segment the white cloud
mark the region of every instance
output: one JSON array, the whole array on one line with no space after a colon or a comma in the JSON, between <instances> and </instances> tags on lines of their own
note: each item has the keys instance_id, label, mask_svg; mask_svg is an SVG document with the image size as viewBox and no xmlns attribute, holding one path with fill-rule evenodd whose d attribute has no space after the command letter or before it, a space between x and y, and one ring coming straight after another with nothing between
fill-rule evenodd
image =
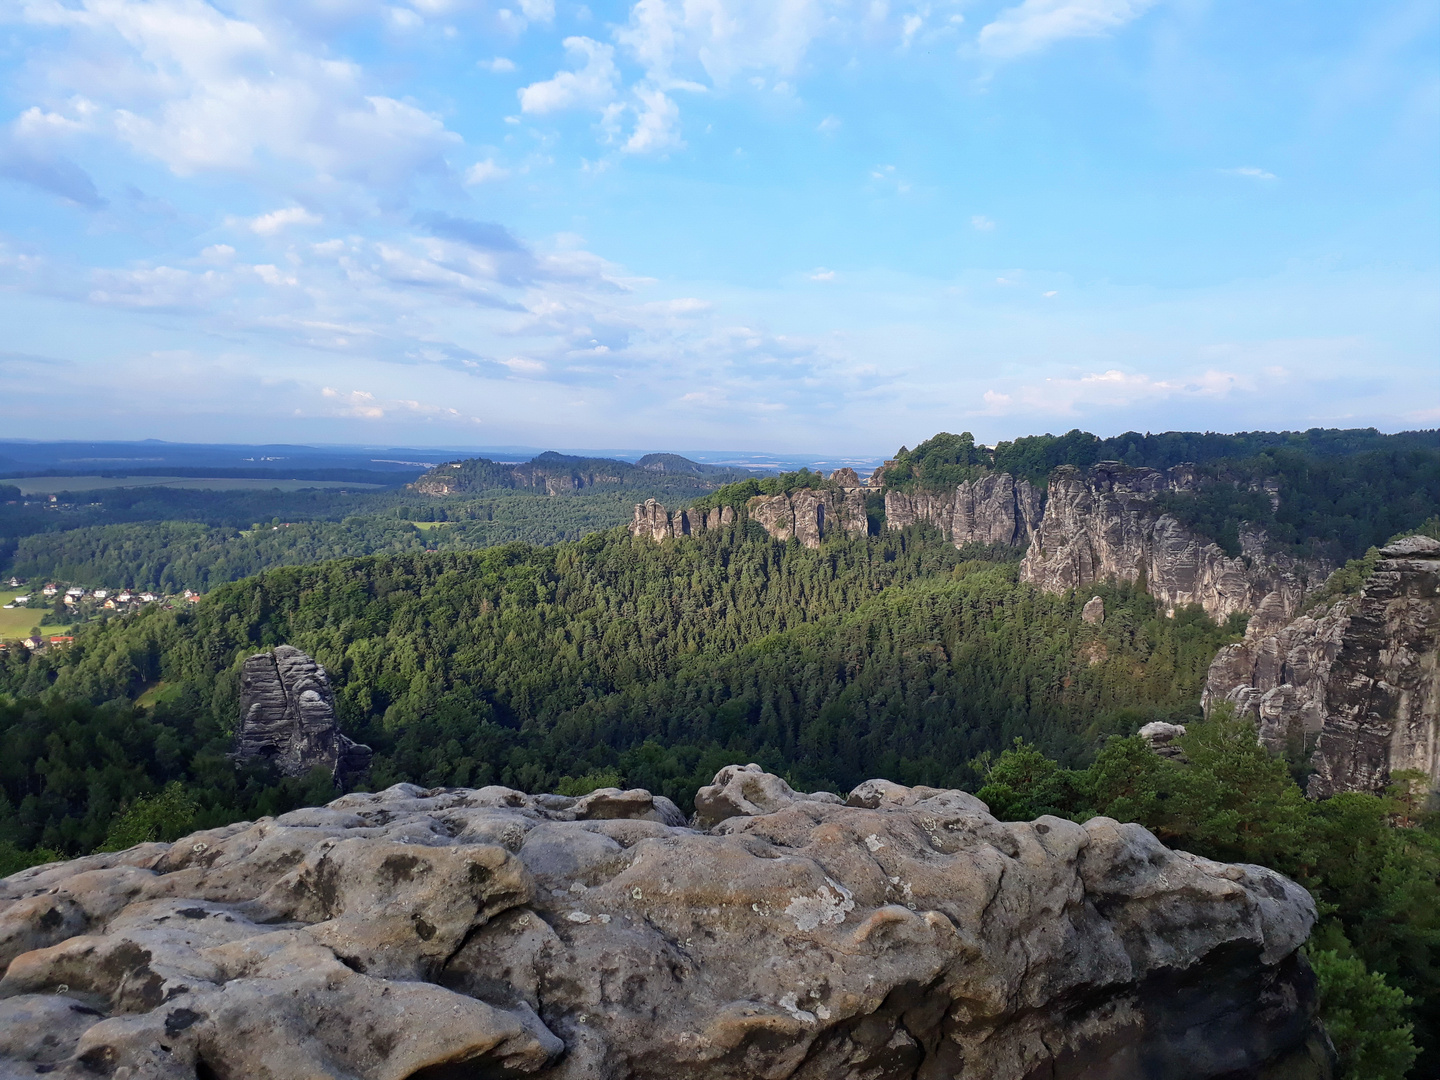
<instances>
[{"instance_id":1,"label":"white cloud","mask_svg":"<svg viewBox=\"0 0 1440 1080\"><path fill-rule=\"evenodd\" d=\"M817 130L825 134L830 134L838 130L842 125L840 119L833 115L828 115L821 120L817 126Z\"/></svg>"},{"instance_id":2,"label":"white cloud","mask_svg":"<svg viewBox=\"0 0 1440 1080\"><path fill-rule=\"evenodd\" d=\"M282 13L266 24L264 5L242 5L257 21L227 15L201 0L151 0L147 3L88 0L76 7L38 0L21 6L21 20L42 28L68 32L60 48L33 61L50 94L66 98L68 119L120 140L136 152L155 159L181 177L209 171L268 174L297 165L314 177L388 190L407 185L417 171L445 171L444 152L459 139L438 118L414 106L370 91L364 71L352 62L331 58L322 47L308 48Z\"/></svg>"},{"instance_id":3,"label":"white cloud","mask_svg":"<svg viewBox=\"0 0 1440 1080\"><path fill-rule=\"evenodd\" d=\"M1156 378L1147 374L1111 370L1069 378L1047 378L1040 382L1010 386L1005 391L989 390L984 393L985 413L992 415L1035 412L1053 415L1075 415L1083 409L1119 409L1175 399L1222 399L1234 392L1254 390L1253 377L1211 368L1188 378Z\"/></svg>"},{"instance_id":4,"label":"white cloud","mask_svg":"<svg viewBox=\"0 0 1440 1080\"><path fill-rule=\"evenodd\" d=\"M835 271L826 268L820 267L808 274L809 279L815 281L830 281L834 280L836 276Z\"/></svg>"},{"instance_id":5,"label":"white cloud","mask_svg":"<svg viewBox=\"0 0 1440 1080\"><path fill-rule=\"evenodd\" d=\"M673 148L680 148L685 145L678 132L679 110L675 102L660 90L641 85L633 89L641 104L635 129L623 148L628 152L635 153L657 152Z\"/></svg>"},{"instance_id":6,"label":"white cloud","mask_svg":"<svg viewBox=\"0 0 1440 1080\"><path fill-rule=\"evenodd\" d=\"M1219 170L1224 174L1263 181L1271 181L1279 179L1276 175L1263 169L1252 166L1239 167Z\"/></svg>"},{"instance_id":7,"label":"white cloud","mask_svg":"<svg viewBox=\"0 0 1440 1080\"><path fill-rule=\"evenodd\" d=\"M236 254L235 248L227 244L215 244L204 248L200 253L202 258L213 263L228 263Z\"/></svg>"},{"instance_id":8,"label":"white cloud","mask_svg":"<svg viewBox=\"0 0 1440 1080\"><path fill-rule=\"evenodd\" d=\"M472 185L494 180L504 179L510 175L509 170L497 165L492 158L473 164L465 173L465 182Z\"/></svg>"},{"instance_id":9,"label":"white cloud","mask_svg":"<svg viewBox=\"0 0 1440 1080\"><path fill-rule=\"evenodd\" d=\"M994 20L981 29L978 40L982 51L995 57L1008 58L1039 50L1058 40L1075 37L1096 37L1105 35L1136 19L1152 6L1155 0L1024 0L1021 4L1001 11Z\"/></svg>"},{"instance_id":10,"label":"white cloud","mask_svg":"<svg viewBox=\"0 0 1440 1080\"><path fill-rule=\"evenodd\" d=\"M601 109L616 97L619 72L614 61L614 47L586 37L571 36L562 43L576 66L575 70L558 72L552 79L534 83L518 91L522 113L542 114L572 108Z\"/></svg>"},{"instance_id":11,"label":"white cloud","mask_svg":"<svg viewBox=\"0 0 1440 1080\"><path fill-rule=\"evenodd\" d=\"M477 66L496 74L512 73L517 70L516 64L510 59L503 57L496 57L487 61L483 60L478 62Z\"/></svg>"},{"instance_id":12,"label":"white cloud","mask_svg":"<svg viewBox=\"0 0 1440 1080\"><path fill-rule=\"evenodd\" d=\"M978 231L986 232L993 231L997 225L993 220L982 214L978 214L971 217L970 222L973 228Z\"/></svg>"},{"instance_id":13,"label":"white cloud","mask_svg":"<svg viewBox=\"0 0 1440 1080\"><path fill-rule=\"evenodd\" d=\"M521 11L527 19L538 22L551 22L554 18L554 0L520 0Z\"/></svg>"},{"instance_id":14,"label":"white cloud","mask_svg":"<svg viewBox=\"0 0 1440 1080\"><path fill-rule=\"evenodd\" d=\"M248 227L254 232L260 235L273 235L290 225L313 225L321 223L321 218L301 207L288 207L255 217L248 222Z\"/></svg>"}]
</instances>

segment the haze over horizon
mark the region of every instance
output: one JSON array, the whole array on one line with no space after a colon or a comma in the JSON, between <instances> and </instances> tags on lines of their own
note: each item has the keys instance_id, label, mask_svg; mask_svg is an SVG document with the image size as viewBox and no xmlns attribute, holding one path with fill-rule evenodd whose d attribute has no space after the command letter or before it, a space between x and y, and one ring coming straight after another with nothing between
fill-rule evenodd
<instances>
[{"instance_id":1,"label":"haze over horizon","mask_svg":"<svg viewBox=\"0 0 1440 1080\"><path fill-rule=\"evenodd\" d=\"M971 430L982 442L1078 427L1095 432L1440 426L1440 85L1437 6L1424 0L1255 6L1196 0L660 0L582 5L561 0L290 0L22 0L0 12L0 320L0 393L7 437L259 443L694 448L884 454L941 430Z\"/></svg>"}]
</instances>

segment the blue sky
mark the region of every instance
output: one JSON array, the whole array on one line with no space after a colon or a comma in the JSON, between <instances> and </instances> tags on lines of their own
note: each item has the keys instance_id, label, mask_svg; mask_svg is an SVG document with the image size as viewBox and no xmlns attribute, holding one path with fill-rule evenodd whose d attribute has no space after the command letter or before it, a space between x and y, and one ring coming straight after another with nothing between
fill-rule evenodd
<instances>
[{"instance_id":1,"label":"blue sky","mask_svg":"<svg viewBox=\"0 0 1440 1080\"><path fill-rule=\"evenodd\" d=\"M6 436L720 448L880 454L940 430L971 430L984 441L1080 426L1094 431L1440 425L1440 9L1431 1L1229 3L1224 0L655 0L578 4L563 0L15 0L0 7L0 400Z\"/></svg>"}]
</instances>

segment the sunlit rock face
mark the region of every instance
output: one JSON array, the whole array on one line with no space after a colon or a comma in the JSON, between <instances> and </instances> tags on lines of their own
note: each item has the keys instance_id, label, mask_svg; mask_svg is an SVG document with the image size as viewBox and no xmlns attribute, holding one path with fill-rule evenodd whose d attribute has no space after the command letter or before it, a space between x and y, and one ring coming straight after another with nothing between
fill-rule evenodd
<instances>
[{"instance_id":1,"label":"sunlit rock face","mask_svg":"<svg viewBox=\"0 0 1440 1080\"><path fill-rule=\"evenodd\" d=\"M329 769L338 787L343 787L366 770L373 754L370 747L356 743L339 731L333 692L325 669L300 649L281 644L272 651L247 657L241 669L241 707L236 739L236 757L242 760L261 759L271 761L284 776L301 777L317 767Z\"/></svg>"},{"instance_id":2,"label":"sunlit rock face","mask_svg":"<svg viewBox=\"0 0 1440 1080\"><path fill-rule=\"evenodd\" d=\"M958 547L968 543L995 544L1024 547L1031 542L1043 516L1044 492L1032 486L1028 481L1000 473L960 483L953 492L942 493L887 491L885 497L886 519L889 528L900 529L917 522L926 522L938 528Z\"/></svg>"},{"instance_id":3,"label":"sunlit rock face","mask_svg":"<svg viewBox=\"0 0 1440 1080\"><path fill-rule=\"evenodd\" d=\"M979 1080L1329 1076L1328 1047L1315 1025L1315 982L1299 950L1316 916L1307 892L1262 867L1219 864L1166 849L1142 828L1105 819L1000 823L970 794L870 780L847 796L803 794L754 766L729 766L700 794L693 826L664 797L609 788L578 799L498 788L423 790L410 785L339 798L327 806L25 871L0 883L0 1074L146 1078L405 1078L530 1076L568 1080L783 1080Z\"/></svg>"},{"instance_id":4,"label":"sunlit rock face","mask_svg":"<svg viewBox=\"0 0 1440 1080\"><path fill-rule=\"evenodd\" d=\"M1053 593L1108 580L1140 583L1171 612L1183 605L1198 604L1216 621L1237 613L1263 613L1266 619L1283 622L1297 614L1307 590L1321 583L1334 567L1321 560L1307 561L1267 550L1266 534L1256 529L1241 530L1241 555L1229 558L1219 546L1153 508L1154 499L1166 492L1195 490L1199 484L1192 468L1184 465L1163 471L1103 462L1086 472L1064 465L1051 473L1044 511L1021 566L1021 578Z\"/></svg>"}]
</instances>

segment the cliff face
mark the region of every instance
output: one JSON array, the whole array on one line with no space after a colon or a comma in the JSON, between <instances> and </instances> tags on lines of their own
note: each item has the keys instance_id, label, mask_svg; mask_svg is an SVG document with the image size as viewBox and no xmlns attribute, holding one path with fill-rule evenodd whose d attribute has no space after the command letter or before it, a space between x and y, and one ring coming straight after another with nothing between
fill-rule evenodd
<instances>
[{"instance_id":1,"label":"cliff face","mask_svg":"<svg viewBox=\"0 0 1440 1080\"><path fill-rule=\"evenodd\" d=\"M959 484L953 493L911 493L887 491L885 497L887 527L899 529L920 521L935 525L958 547L971 542L1022 547L1030 544L1044 514L1044 495L1024 479L1017 480L1009 474L993 474Z\"/></svg>"},{"instance_id":2,"label":"cliff face","mask_svg":"<svg viewBox=\"0 0 1440 1080\"><path fill-rule=\"evenodd\" d=\"M1321 583L1334 567L1318 561L1307 563L1289 556L1266 553L1265 533L1252 529L1241 533L1242 554L1232 559L1217 545L1194 533L1169 516L1155 513L1151 504L1162 492L1194 490L1197 479L1187 465L1161 471L1102 462L1087 473L1064 465L1051 475L1043 517L1023 561L1021 578L1054 593L1108 579L1139 581L1172 613L1177 606L1199 603L1214 620L1265 607L1269 619L1287 619L1297 613L1308 587Z\"/></svg>"},{"instance_id":3,"label":"cliff face","mask_svg":"<svg viewBox=\"0 0 1440 1080\"><path fill-rule=\"evenodd\" d=\"M869 532L864 490L857 486L822 490L802 489L786 494L750 497L746 505L746 516L762 525L772 537L783 541L795 536L806 547L817 548L825 536L838 530L864 536ZM736 520L735 510L728 506L702 511L683 509L670 513L654 499L636 505L629 530L633 536L660 540L694 534L730 525ZM852 469L844 469L832 474L831 480L856 476Z\"/></svg>"},{"instance_id":4,"label":"cliff face","mask_svg":"<svg viewBox=\"0 0 1440 1080\"><path fill-rule=\"evenodd\" d=\"M1262 740L1279 751L1308 735L1314 744L1309 794L1320 798L1343 791L1383 792L1393 772L1414 769L1429 777L1431 789L1440 789L1440 542L1416 535L1381 550L1382 558L1357 598L1343 600L1322 611L1308 613L1284 625L1247 634L1246 641L1222 649L1210 667L1203 699L1207 711L1224 700L1258 719Z\"/></svg>"},{"instance_id":5,"label":"cliff face","mask_svg":"<svg viewBox=\"0 0 1440 1080\"><path fill-rule=\"evenodd\" d=\"M356 743L339 731L333 692L325 669L304 652L289 645L279 645L273 651L249 656L242 666L240 719L236 739L236 757L242 760L259 758L273 762L283 776L298 777L321 765L330 771L337 786L343 786L369 766L372 748Z\"/></svg>"},{"instance_id":6,"label":"cliff face","mask_svg":"<svg viewBox=\"0 0 1440 1080\"><path fill-rule=\"evenodd\" d=\"M858 488L848 488L840 491L803 489L784 495L754 497L747 502L747 513L777 539L786 540L795 535L805 547L817 548L824 537L837 530L863 536L868 533L864 491Z\"/></svg>"},{"instance_id":7,"label":"cliff face","mask_svg":"<svg viewBox=\"0 0 1440 1080\"><path fill-rule=\"evenodd\" d=\"M1164 848L1145 829L1105 819L1000 823L970 794L868 781L848 795L800 795L756 766L728 767L697 797L707 828L688 827L672 803L641 790L603 789L579 800L500 788L423 790L410 784L157 844L27 870L0 883L0 1072L30 1075L299 1080L328 1075L384 1080L472 1076L631 1080L1021 1080L1025 1078L1328 1078L1330 1054L1314 1020L1315 980L1299 950L1316 916L1308 893L1263 867L1219 864Z\"/></svg>"},{"instance_id":8,"label":"cliff face","mask_svg":"<svg viewBox=\"0 0 1440 1080\"><path fill-rule=\"evenodd\" d=\"M649 499L644 503L635 505L633 518L629 530L632 536L649 538L655 541L691 535L728 526L734 523L736 516L734 509L728 506L715 508L705 511L685 509L677 510L673 515L654 499Z\"/></svg>"}]
</instances>

